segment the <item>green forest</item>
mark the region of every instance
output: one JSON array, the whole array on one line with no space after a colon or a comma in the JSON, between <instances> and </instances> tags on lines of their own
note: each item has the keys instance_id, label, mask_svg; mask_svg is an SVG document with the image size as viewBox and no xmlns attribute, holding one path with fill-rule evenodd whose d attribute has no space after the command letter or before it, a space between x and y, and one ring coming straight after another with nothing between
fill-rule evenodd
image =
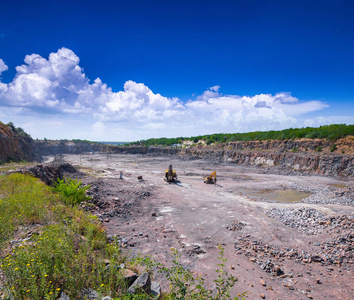
<instances>
[{"instance_id":1,"label":"green forest","mask_svg":"<svg viewBox=\"0 0 354 300\"><path fill-rule=\"evenodd\" d=\"M191 141L196 144L203 140L207 145L214 143L226 143L236 141L252 141L273 140L304 139L302 138L311 139L325 139L335 141L346 136L353 135L354 137L354 125L338 124L333 124L331 125L326 125L318 127L293 128L277 131L258 131L246 133L223 133L207 135L202 135L191 137L186 137L168 138L164 137L160 138L153 138L130 143L130 145L142 145L146 146L159 145L163 145L168 146L181 144L185 141Z\"/></svg>"}]
</instances>

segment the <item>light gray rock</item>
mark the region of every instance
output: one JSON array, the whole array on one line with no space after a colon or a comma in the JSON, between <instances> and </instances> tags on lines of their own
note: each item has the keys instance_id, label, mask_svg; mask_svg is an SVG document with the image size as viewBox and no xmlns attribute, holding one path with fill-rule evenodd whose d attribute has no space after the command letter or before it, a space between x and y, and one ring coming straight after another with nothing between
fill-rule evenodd
<instances>
[{"instance_id":1,"label":"light gray rock","mask_svg":"<svg viewBox=\"0 0 354 300\"><path fill-rule=\"evenodd\" d=\"M59 300L70 300L70 297L63 292L62 292L60 297Z\"/></svg>"},{"instance_id":2,"label":"light gray rock","mask_svg":"<svg viewBox=\"0 0 354 300\"><path fill-rule=\"evenodd\" d=\"M85 300L99 300L100 298L98 293L96 293L98 292L89 288L87 289L83 289L81 292L81 297Z\"/></svg>"},{"instance_id":3,"label":"light gray rock","mask_svg":"<svg viewBox=\"0 0 354 300\"><path fill-rule=\"evenodd\" d=\"M151 284L151 295L154 296L154 297L159 299L161 295L161 288L159 283L155 281L154 280Z\"/></svg>"},{"instance_id":4,"label":"light gray rock","mask_svg":"<svg viewBox=\"0 0 354 300\"><path fill-rule=\"evenodd\" d=\"M131 294L135 294L138 290L142 290L149 294L151 293L151 281L150 276L149 274L145 272L139 276L129 288L127 292Z\"/></svg>"}]
</instances>

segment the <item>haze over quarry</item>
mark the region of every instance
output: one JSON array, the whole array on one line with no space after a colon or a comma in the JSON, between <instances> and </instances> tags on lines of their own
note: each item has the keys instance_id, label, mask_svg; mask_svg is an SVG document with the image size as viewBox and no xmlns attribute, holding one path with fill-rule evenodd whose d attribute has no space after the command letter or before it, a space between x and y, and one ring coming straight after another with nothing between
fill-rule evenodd
<instances>
[{"instance_id":1,"label":"haze over quarry","mask_svg":"<svg viewBox=\"0 0 354 300\"><path fill-rule=\"evenodd\" d=\"M153 137L173 137L228 132L243 132L259 130L278 130L291 127L316 126L334 123L354 124L354 23L353 19L354 5L352 1L137 1L14 1L0 1L0 120L6 123L10 121L23 128L35 138L75 138L95 140L130 141Z\"/></svg>"}]
</instances>

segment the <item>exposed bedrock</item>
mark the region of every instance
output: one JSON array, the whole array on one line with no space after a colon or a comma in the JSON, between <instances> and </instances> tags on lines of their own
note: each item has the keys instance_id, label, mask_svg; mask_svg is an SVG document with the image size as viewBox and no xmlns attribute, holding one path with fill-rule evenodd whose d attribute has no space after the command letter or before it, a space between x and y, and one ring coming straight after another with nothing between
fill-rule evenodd
<instances>
[{"instance_id":1,"label":"exposed bedrock","mask_svg":"<svg viewBox=\"0 0 354 300\"><path fill-rule=\"evenodd\" d=\"M346 155L335 152L331 153L329 150L335 143L324 140L257 141L239 142L234 142L227 144L219 144L214 146L198 145L184 148L153 146L148 147L142 146L114 146L92 143L74 143L70 142L64 143L43 142L37 143L39 151L42 155L55 155L60 153L67 154L78 154L88 152L100 152L116 154L137 154L155 156L163 156L167 155L181 157L188 159L205 159L214 162L222 162L256 166L270 168L275 167L279 169L293 171L308 174L316 174L348 177L354 175L354 155L352 154L353 144L353 139L346 139L338 146L345 150ZM320 146L323 152L316 151Z\"/></svg>"},{"instance_id":2,"label":"exposed bedrock","mask_svg":"<svg viewBox=\"0 0 354 300\"><path fill-rule=\"evenodd\" d=\"M11 129L10 127L0 122L0 163L12 161L22 161L20 160L29 161L40 161L41 157L37 150L33 139L29 136L25 134L20 134Z\"/></svg>"}]
</instances>

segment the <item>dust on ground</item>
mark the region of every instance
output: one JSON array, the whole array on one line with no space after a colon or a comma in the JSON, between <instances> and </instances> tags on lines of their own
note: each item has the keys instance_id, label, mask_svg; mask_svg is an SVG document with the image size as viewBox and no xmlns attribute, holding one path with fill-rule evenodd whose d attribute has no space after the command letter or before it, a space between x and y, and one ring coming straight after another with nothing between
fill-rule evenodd
<instances>
[{"instance_id":1,"label":"dust on ground","mask_svg":"<svg viewBox=\"0 0 354 300\"><path fill-rule=\"evenodd\" d=\"M65 155L65 161L73 164L86 174L81 180L92 185L90 191L94 205L85 208L101 218L109 236L119 238L121 245L133 254L152 255L156 260L171 266L171 246L179 251L184 265L204 277L211 286L215 278L219 243L225 248L226 268L228 272L239 278L232 295L246 291L249 299L260 299L261 294L267 299L352 299L354 282L353 265L353 242L354 202L353 179L341 180L329 177L264 174L258 168L226 164L216 164L201 160L185 160L167 157L154 157L134 155L89 154L85 155ZM177 184L170 184L164 181L164 172L170 163L176 171L179 178ZM268 197L262 197L262 191L284 190L287 198L276 197L277 202ZM217 185L204 185L204 178L215 169L217 173ZM301 192L307 192L305 200L289 201L291 193L297 194ZM161 282L163 289L168 286Z\"/></svg>"}]
</instances>

